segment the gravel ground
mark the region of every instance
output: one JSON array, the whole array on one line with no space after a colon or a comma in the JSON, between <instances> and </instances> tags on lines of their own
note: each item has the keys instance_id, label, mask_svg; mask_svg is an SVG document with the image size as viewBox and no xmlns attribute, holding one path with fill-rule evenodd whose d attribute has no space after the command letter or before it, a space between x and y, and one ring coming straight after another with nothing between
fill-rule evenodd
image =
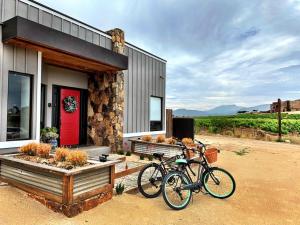
<instances>
[{"instance_id":1,"label":"gravel ground","mask_svg":"<svg viewBox=\"0 0 300 225\"><path fill-rule=\"evenodd\" d=\"M13 187L0 185L0 224L10 225L19 224L25 225L44 224L54 225L85 224L125 224L129 225L186 224L214 224L218 225L229 224L257 225L264 224L284 225L289 224L295 225L300 223L300 146L290 144L266 142L261 141L213 136L201 136L200 139L213 144L221 148L217 165L230 171L236 179L237 187L236 193L230 198L226 200L219 200L200 193L193 196L193 200L185 210L175 211L168 208L161 197L154 199L146 199L139 194L124 194L120 196L115 196L112 200L89 211L81 214L74 218L69 219L60 214L53 212L29 197L23 192ZM240 156L235 152L249 152Z\"/></svg>"}]
</instances>

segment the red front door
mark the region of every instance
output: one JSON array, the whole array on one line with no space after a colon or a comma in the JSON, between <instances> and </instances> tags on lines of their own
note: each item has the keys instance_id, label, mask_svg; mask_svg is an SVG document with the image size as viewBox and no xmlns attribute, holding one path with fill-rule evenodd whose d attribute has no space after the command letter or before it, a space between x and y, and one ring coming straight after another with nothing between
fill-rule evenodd
<instances>
[{"instance_id":1,"label":"red front door","mask_svg":"<svg viewBox=\"0 0 300 225\"><path fill-rule=\"evenodd\" d=\"M64 146L65 145L77 145L79 144L79 140L80 118L80 91L72 89L62 88L60 92L60 145ZM71 107L75 105L73 104L77 105L75 110Z\"/></svg>"}]
</instances>

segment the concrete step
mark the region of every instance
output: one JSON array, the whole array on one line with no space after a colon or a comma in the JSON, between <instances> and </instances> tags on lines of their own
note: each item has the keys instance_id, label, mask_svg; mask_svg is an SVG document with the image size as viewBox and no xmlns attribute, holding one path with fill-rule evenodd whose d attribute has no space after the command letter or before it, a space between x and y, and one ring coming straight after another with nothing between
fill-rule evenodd
<instances>
[{"instance_id":1,"label":"concrete step","mask_svg":"<svg viewBox=\"0 0 300 225\"><path fill-rule=\"evenodd\" d=\"M106 146L88 146L84 147L81 147L77 149L79 150L86 151L87 153L90 158L99 158L100 155L105 154L109 154L111 152L110 147Z\"/></svg>"}]
</instances>

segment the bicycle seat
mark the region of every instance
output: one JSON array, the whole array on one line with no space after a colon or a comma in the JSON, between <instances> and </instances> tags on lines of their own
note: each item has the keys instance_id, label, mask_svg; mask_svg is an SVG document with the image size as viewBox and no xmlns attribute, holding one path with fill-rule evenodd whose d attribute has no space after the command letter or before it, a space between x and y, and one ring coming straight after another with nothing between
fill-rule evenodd
<instances>
[{"instance_id":1,"label":"bicycle seat","mask_svg":"<svg viewBox=\"0 0 300 225\"><path fill-rule=\"evenodd\" d=\"M153 156L156 158L161 159L164 155L164 153L153 153Z\"/></svg>"}]
</instances>

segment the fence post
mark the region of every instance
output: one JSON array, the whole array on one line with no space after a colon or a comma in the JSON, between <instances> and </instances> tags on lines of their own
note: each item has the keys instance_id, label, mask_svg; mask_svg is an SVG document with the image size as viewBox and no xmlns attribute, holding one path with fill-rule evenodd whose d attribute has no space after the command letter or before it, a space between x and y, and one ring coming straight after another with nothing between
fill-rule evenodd
<instances>
[{"instance_id":1,"label":"fence post","mask_svg":"<svg viewBox=\"0 0 300 225\"><path fill-rule=\"evenodd\" d=\"M166 137L168 138L173 136L173 120L172 109L166 109Z\"/></svg>"},{"instance_id":2,"label":"fence post","mask_svg":"<svg viewBox=\"0 0 300 225\"><path fill-rule=\"evenodd\" d=\"M278 140L281 141L282 139L282 113L281 115L282 108L281 103L281 99L278 99Z\"/></svg>"}]
</instances>

